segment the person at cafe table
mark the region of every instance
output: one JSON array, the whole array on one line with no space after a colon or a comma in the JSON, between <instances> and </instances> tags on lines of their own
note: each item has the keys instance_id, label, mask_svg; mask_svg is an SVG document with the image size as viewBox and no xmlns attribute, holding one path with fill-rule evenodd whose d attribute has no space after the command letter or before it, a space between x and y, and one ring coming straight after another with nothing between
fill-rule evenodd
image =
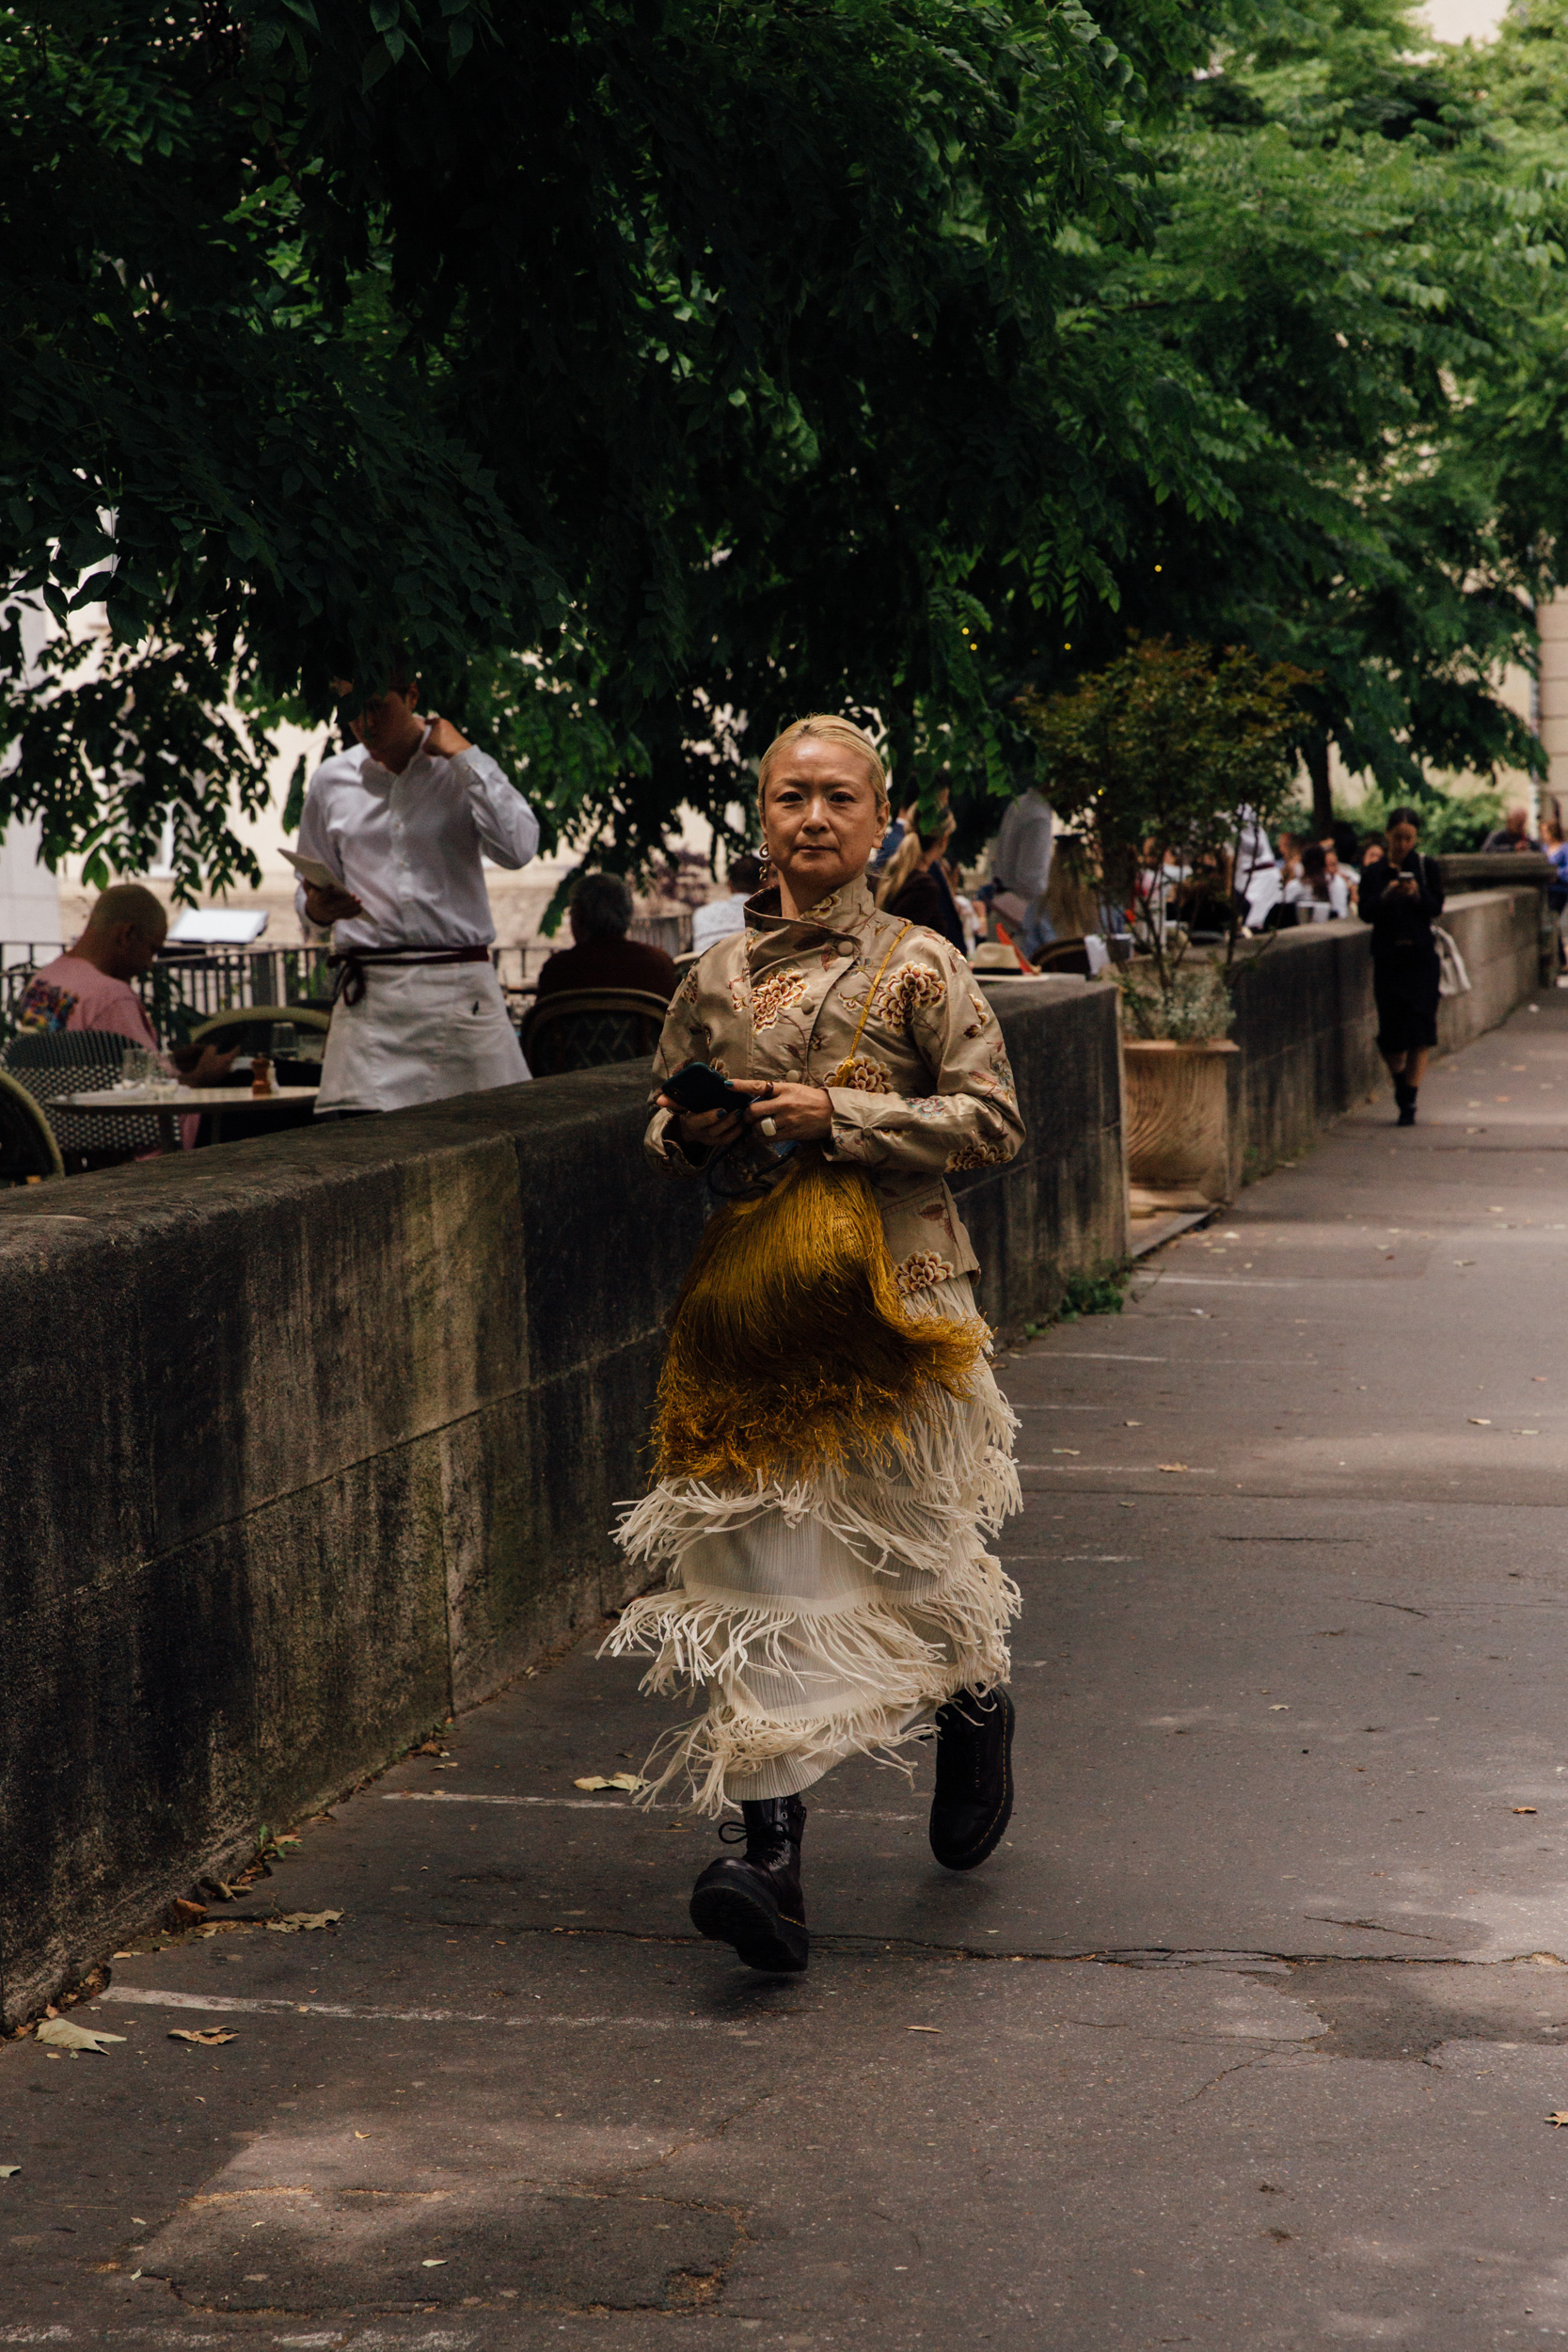
<instances>
[{"instance_id":1,"label":"person at cafe table","mask_svg":"<svg viewBox=\"0 0 1568 2352\"><path fill-rule=\"evenodd\" d=\"M98 1031L161 1051L134 979L150 968L168 929L166 911L157 897L143 885L122 882L102 892L76 944L34 973L16 1008L16 1027L20 1033ZM197 1089L219 1085L229 1075L235 1053L207 1044L172 1055L181 1084ZM113 1164L126 1158L158 1156L152 1148L146 1152L95 1152L87 1155L94 1166ZM194 1147L200 1116L192 1114L181 1120L183 1148Z\"/></svg>"}]
</instances>

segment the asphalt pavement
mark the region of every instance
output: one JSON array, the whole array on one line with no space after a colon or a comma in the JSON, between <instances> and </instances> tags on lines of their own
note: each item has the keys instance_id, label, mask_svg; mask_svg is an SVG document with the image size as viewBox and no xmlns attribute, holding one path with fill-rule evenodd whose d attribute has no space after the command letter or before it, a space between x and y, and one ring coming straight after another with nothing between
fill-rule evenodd
<instances>
[{"instance_id":1,"label":"asphalt pavement","mask_svg":"<svg viewBox=\"0 0 1568 2352\"><path fill-rule=\"evenodd\" d=\"M716 1846L711 1824L576 1784L633 1771L672 1712L586 1644L445 1730L445 1754L411 1756L308 1824L271 1874L190 1932L147 1936L71 2019L121 2038L76 2057L24 2038L1 2051L0 2343L447 2351L997 2346L997 2352L1132 2352L1180 2344L1229 2352L1383 2344L1460 2352L1568 2339L1568 1883L1565 1879L1568 1420L1568 993L1553 993L1431 1074L1414 1132L1380 1100L1140 1269L1124 1312L1058 1327L1001 1366L1021 1420L1025 1508L1003 1546L1028 1604L1015 1645L1019 1803L1009 1840L982 1872L943 1874L925 1843L929 1782L857 1763L813 1792L805 1845L814 1963L804 1979L760 1979L689 1931L685 1898Z\"/></svg>"}]
</instances>

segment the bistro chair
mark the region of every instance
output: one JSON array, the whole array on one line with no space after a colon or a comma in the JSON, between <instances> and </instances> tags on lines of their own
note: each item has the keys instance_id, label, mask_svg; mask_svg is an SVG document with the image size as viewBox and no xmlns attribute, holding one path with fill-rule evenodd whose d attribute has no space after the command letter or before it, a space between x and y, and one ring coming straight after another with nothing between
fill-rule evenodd
<instances>
[{"instance_id":1,"label":"bistro chair","mask_svg":"<svg viewBox=\"0 0 1568 2352\"><path fill-rule=\"evenodd\" d=\"M329 1010L292 1005L257 1005L222 1011L193 1026L189 1041L192 1045L211 1044L222 1051L235 1050L240 1064L259 1054L272 1055L272 1034L275 1025L293 1024L298 1033L301 1052L278 1071L280 1083L313 1084L317 1081L331 1017ZM295 1074L284 1078L284 1069Z\"/></svg>"},{"instance_id":2,"label":"bistro chair","mask_svg":"<svg viewBox=\"0 0 1568 2352\"><path fill-rule=\"evenodd\" d=\"M562 991L537 997L520 1024L519 1040L531 1073L537 1077L641 1058L652 1055L657 1044L668 1009L665 1000L651 992L630 989Z\"/></svg>"},{"instance_id":3,"label":"bistro chair","mask_svg":"<svg viewBox=\"0 0 1568 2352\"><path fill-rule=\"evenodd\" d=\"M49 1106L59 1096L108 1088L118 1081L126 1050L146 1047L146 1040L96 1030L26 1030L14 1035L0 1050L0 1071L19 1083L43 1108L61 1153L119 1152L128 1157L163 1149L158 1115L150 1112L55 1111Z\"/></svg>"},{"instance_id":4,"label":"bistro chair","mask_svg":"<svg viewBox=\"0 0 1568 2352\"><path fill-rule=\"evenodd\" d=\"M15 1079L0 1070L0 1187L10 1187L65 1175L64 1164L52 1129L40 1103Z\"/></svg>"}]
</instances>

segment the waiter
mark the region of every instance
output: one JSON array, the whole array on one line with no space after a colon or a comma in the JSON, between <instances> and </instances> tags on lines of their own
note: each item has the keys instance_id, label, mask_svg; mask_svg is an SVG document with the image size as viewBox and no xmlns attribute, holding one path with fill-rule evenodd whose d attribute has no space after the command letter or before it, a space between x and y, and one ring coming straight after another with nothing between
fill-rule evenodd
<instances>
[{"instance_id":1,"label":"waiter","mask_svg":"<svg viewBox=\"0 0 1568 2352\"><path fill-rule=\"evenodd\" d=\"M332 929L339 986L316 1108L318 1115L384 1111L526 1080L529 1074L488 951L495 934L481 855L510 870L524 866L536 851L540 832L534 814L499 766L443 718L419 715L417 680L400 675L352 721L356 744L323 762L311 779L299 831L300 853L330 869L336 885L304 884L299 902L310 922ZM341 702L353 695L352 682L332 681Z\"/></svg>"}]
</instances>

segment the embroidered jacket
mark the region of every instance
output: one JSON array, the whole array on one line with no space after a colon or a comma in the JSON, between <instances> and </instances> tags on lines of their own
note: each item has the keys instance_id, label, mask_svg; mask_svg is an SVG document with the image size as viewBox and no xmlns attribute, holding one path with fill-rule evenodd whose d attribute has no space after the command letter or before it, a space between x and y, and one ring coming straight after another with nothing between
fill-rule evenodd
<instances>
[{"instance_id":1,"label":"embroidered jacket","mask_svg":"<svg viewBox=\"0 0 1568 2352\"><path fill-rule=\"evenodd\" d=\"M909 928L882 972L883 960L905 926L877 908L863 878L824 898L799 921L781 916L776 887L747 901L745 931L721 939L687 973L671 1004L654 1067L655 1089L687 1062L703 1060L733 1078L762 1078L824 1087L833 1107L827 1158L862 1166L873 1184L901 1290L909 1295L978 1266L945 1179L951 1173L1002 1165L1014 1157L1024 1136L1001 1028L962 956L929 930ZM707 1155L686 1152L673 1133L671 1114L655 1109L644 1142L655 1165L680 1174L697 1174ZM877 992L844 1083L830 1085L848 1054L874 982ZM753 1169L774 1165L764 1142L735 1147Z\"/></svg>"}]
</instances>

